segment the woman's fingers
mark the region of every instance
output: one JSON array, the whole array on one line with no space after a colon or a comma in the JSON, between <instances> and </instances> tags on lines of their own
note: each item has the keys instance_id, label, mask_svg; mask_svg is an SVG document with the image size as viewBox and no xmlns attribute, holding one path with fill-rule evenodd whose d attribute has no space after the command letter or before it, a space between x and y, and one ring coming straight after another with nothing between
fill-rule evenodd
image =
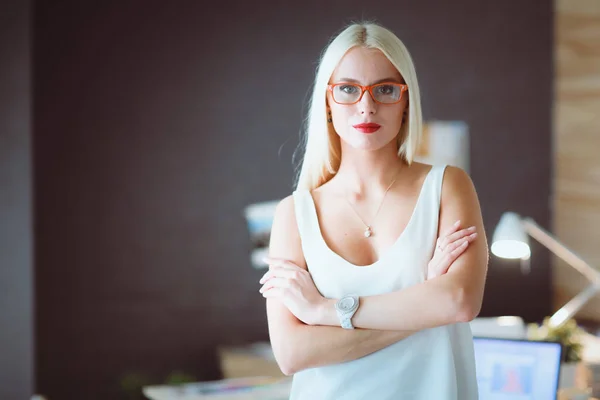
<instances>
[{"instance_id":1,"label":"woman's fingers","mask_svg":"<svg viewBox=\"0 0 600 400\"><path fill-rule=\"evenodd\" d=\"M272 298L283 297L284 293L283 289L279 288L271 288L271 289L264 291L262 294L264 298Z\"/></svg>"},{"instance_id":2,"label":"woman's fingers","mask_svg":"<svg viewBox=\"0 0 600 400\"><path fill-rule=\"evenodd\" d=\"M260 280L259 283L263 284L270 279L277 277L285 278L290 279L298 279L302 271L295 270L290 268L280 267L271 267L268 272L266 272Z\"/></svg>"},{"instance_id":3,"label":"woman's fingers","mask_svg":"<svg viewBox=\"0 0 600 400\"><path fill-rule=\"evenodd\" d=\"M470 227L465 229L463 229L450 235L446 237L446 241L447 243L451 243L473 233L475 233L476 229L475 225Z\"/></svg>"},{"instance_id":4,"label":"woman's fingers","mask_svg":"<svg viewBox=\"0 0 600 400\"><path fill-rule=\"evenodd\" d=\"M288 278L297 277L302 273L306 271L288 260L276 258L266 257L262 260L269 265L269 271L260 279L259 283L263 283L275 276L288 277Z\"/></svg>"},{"instance_id":5,"label":"woman's fingers","mask_svg":"<svg viewBox=\"0 0 600 400\"><path fill-rule=\"evenodd\" d=\"M429 278L431 277L440 276L446 273L452 264L468 247L470 242L474 241L477 236L477 232L473 232L475 229L464 229L450 235L438 245L441 251L435 253L434 257L431 261ZM448 238L453 239L446 241Z\"/></svg>"},{"instance_id":6,"label":"woman's fingers","mask_svg":"<svg viewBox=\"0 0 600 400\"><path fill-rule=\"evenodd\" d=\"M263 293L273 288L279 288L281 289L285 288L289 288L291 285L291 280L286 278L274 277L275 278L268 279L258 292Z\"/></svg>"},{"instance_id":7,"label":"woman's fingers","mask_svg":"<svg viewBox=\"0 0 600 400\"><path fill-rule=\"evenodd\" d=\"M475 231L476 231L476 227L472 226L472 227L465 229L459 231L445 237L439 244L441 248L445 250L447 246L465 237L469 237L470 240L474 239L477 235Z\"/></svg>"},{"instance_id":8,"label":"woman's fingers","mask_svg":"<svg viewBox=\"0 0 600 400\"><path fill-rule=\"evenodd\" d=\"M438 237L437 241L437 245L441 247L441 246L446 238L451 235L455 233L460 227L461 220L458 220L449 228L442 234Z\"/></svg>"},{"instance_id":9,"label":"woman's fingers","mask_svg":"<svg viewBox=\"0 0 600 400\"><path fill-rule=\"evenodd\" d=\"M442 258L439 263L435 268L436 273L435 276L439 276L445 274L448 270L454 261L468 248L469 242L468 240L465 240L460 243L456 245L452 244L453 249L451 251L445 252L445 254Z\"/></svg>"},{"instance_id":10,"label":"woman's fingers","mask_svg":"<svg viewBox=\"0 0 600 400\"><path fill-rule=\"evenodd\" d=\"M473 241L477 237L477 233L475 233L457 240L447 245L445 249L443 250L446 252L451 252L457 248L465 243L469 243Z\"/></svg>"},{"instance_id":11,"label":"woman's fingers","mask_svg":"<svg viewBox=\"0 0 600 400\"><path fill-rule=\"evenodd\" d=\"M266 263L271 267L278 267L295 270L301 271L305 271L305 270L293 263L287 260L278 258L265 257L263 260Z\"/></svg>"},{"instance_id":12,"label":"woman's fingers","mask_svg":"<svg viewBox=\"0 0 600 400\"><path fill-rule=\"evenodd\" d=\"M461 243L456 245L454 249L450 252L451 257L453 257L453 261L468 247L469 243L469 241L467 240L465 240Z\"/></svg>"},{"instance_id":13,"label":"woman's fingers","mask_svg":"<svg viewBox=\"0 0 600 400\"><path fill-rule=\"evenodd\" d=\"M443 233L442 237L446 237L454 233L459 228L461 220L457 220L446 232Z\"/></svg>"}]
</instances>

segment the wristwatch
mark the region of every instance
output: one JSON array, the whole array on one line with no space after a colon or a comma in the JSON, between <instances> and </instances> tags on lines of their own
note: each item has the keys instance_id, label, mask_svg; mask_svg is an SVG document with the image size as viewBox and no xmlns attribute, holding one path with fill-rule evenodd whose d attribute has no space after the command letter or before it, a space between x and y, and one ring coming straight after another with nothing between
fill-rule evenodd
<instances>
[{"instance_id":1,"label":"wristwatch","mask_svg":"<svg viewBox=\"0 0 600 400\"><path fill-rule=\"evenodd\" d=\"M351 320L353 316L357 310L359 306L359 297L356 295L348 295L343 297L336 302L335 307L340 323L341 327L345 329L354 329Z\"/></svg>"}]
</instances>

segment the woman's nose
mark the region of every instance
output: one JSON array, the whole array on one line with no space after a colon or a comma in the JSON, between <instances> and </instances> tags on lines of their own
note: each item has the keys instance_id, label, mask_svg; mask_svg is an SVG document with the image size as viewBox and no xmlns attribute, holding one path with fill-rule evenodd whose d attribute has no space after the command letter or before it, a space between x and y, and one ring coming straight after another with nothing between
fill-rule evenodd
<instances>
[{"instance_id":1,"label":"woman's nose","mask_svg":"<svg viewBox=\"0 0 600 400\"><path fill-rule=\"evenodd\" d=\"M373 114L375 113L377 108L377 104L372 97L370 92L368 90L363 93L362 97L358 103L359 107L359 110L361 114L367 114L365 113Z\"/></svg>"}]
</instances>

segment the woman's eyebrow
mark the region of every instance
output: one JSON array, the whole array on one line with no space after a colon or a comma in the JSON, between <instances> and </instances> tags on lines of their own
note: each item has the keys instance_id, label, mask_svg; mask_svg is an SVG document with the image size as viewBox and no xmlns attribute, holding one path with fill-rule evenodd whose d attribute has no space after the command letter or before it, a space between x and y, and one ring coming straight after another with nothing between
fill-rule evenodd
<instances>
[{"instance_id":1,"label":"woman's eyebrow","mask_svg":"<svg viewBox=\"0 0 600 400\"><path fill-rule=\"evenodd\" d=\"M378 80L372 83L372 84L376 84L384 82L386 82L405 83L400 79L392 77L388 77L390 78L386 78ZM342 78L338 81L341 82L345 82L361 84L358 80L350 78Z\"/></svg>"}]
</instances>

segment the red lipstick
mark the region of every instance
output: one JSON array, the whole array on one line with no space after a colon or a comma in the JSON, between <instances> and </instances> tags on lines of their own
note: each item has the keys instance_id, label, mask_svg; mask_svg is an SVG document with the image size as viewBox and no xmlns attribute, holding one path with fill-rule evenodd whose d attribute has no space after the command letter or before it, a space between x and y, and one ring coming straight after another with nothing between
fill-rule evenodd
<instances>
[{"instance_id":1,"label":"red lipstick","mask_svg":"<svg viewBox=\"0 0 600 400\"><path fill-rule=\"evenodd\" d=\"M380 127L380 125L375 123L360 123L362 124L353 125L354 128L359 131L363 133L369 134L374 132L378 130Z\"/></svg>"}]
</instances>

